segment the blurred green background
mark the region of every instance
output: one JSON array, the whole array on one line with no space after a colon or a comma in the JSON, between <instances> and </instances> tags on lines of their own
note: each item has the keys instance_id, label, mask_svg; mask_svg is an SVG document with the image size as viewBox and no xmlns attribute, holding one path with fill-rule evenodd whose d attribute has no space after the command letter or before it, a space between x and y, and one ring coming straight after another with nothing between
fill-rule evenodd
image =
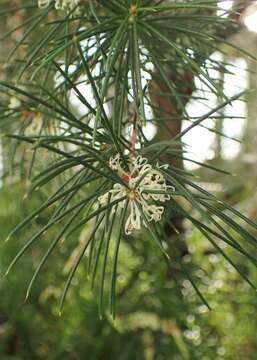
<instances>
[{"instance_id":1,"label":"blurred green background","mask_svg":"<svg viewBox=\"0 0 257 360\"><path fill-rule=\"evenodd\" d=\"M142 236L142 241L135 243L123 243L119 260L118 295L118 314L115 321L106 313L101 321L98 316L97 303L97 290L92 294L86 272L86 261L81 265L71 286L62 316L58 316L58 303L67 271L71 265L74 253L69 256L68 245L64 241L45 266L33 288L30 298L25 302L26 287L53 233L41 239L35 247L22 258L9 275L1 280L0 315L0 349L1 359L144 359L255 359L257 351L256 331L257 327L256 309L257 301L255 292L248 286L225 260L211 248L207 241L196 231L192 231L187 240L190 254L184 257L184 261L191 264L190 271L195 277L200 288L213 310L209 311L201 302L188 282L181 274L175 274L181 288L179 292L174 281L173 274L169 274L162 256L149 247L150 242ZM38 200L37 196L24 202L22 196L24 190L22 185L2 186L0 194L1 198L0 214L1 244L0 257L2 274L26 238L47 218L40 217L30 228L8 242L4 243L9 231L35 206ZM244 259L236 258L237 264L249 274L252 281L257 280L257 269L250 268L244 269Z\"/></svg>"}]
</instances>

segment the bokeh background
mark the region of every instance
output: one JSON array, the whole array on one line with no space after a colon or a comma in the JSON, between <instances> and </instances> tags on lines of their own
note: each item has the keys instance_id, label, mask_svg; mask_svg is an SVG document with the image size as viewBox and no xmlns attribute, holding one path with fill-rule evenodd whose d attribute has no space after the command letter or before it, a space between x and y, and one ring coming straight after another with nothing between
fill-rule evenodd
<instances>
[{"instance_id":1,"label":"bokeh background","mask_svg":"<svg viewBox=\"0 0 257 360\"><path fill-rule=\"evenodd\" d=\"M209 311L201 302L189 283L182 274L175 274L179 284L175 283L164 262L161 254L155 252L144 233L140 242L127 242L122 244L119 264L117 317L115 321L107 313L99 320L97 302L97 290L92 293L87 277L87 266L80 266L69 292L62 316L58 315L58 303L67 274L72 265L75 256L87 235L87 227L75 241L77 245L74 251L64 239L62 244L46 264L32 290L30 298L25 301L26 290L29 281L48 244L58 228L49 233L19 261L10 274L1 278L0 287L0 359L26 360L47 359L51 360L68 359L124 360L139 359L153 360L184 359L216 360L220 359L237 360L253 360L257 358L257 295L238 274L210 245L200 233L185 224L185 235L187 250L181 261L191 265L190 270L199 283L199 287L213 309ZM191 159L225 169L233 173L233 177L221 175L202 168L196 163L184 161L184 166L199 175L205 181L203 185L253 220L257 219L257 62L240 52L224 46L211 55L219 63L224 63L229 74L218 68L212 76L218 79L225 94L232 96L240 90L251 89L245 97L228 106L214 119L208 119L203 126L196 128L185 137ZM9 232L40 203L50 189L45 188L26 197L28 185L26 178L26 160L22 166L18 162L10 174L11 150L5 141L1 139L0 167L1 171L0 194L0 270L2 275L21 245L36 229L47 221L47 211L18 235L6 242ZM240 30L231 34L229 41L257 57L257 2L247 0L239 20ZM0 78L5 80L12 68L6 64L6 54L12 47L15 41L22 36L24 30L20 28L0 44ZM216 105L217 99L213 96L195 101L193 93L187 109L192 118L206 112L208 108ZM24 20L22 11L1 16L0 28L2 35ZM232 250L228 250L238 265L257 284L257 271ZM233 6L233 1L228 0L219 2L219 16L227 16L226 10ZM18 157L25 160L28 155L21 146L18 151ZM197 83L198 99L202 90L205 94L204 84ZM149 126L149 137L153 136L156 130ZM212 129L225 135L220 137ZM7 3L2 1L0 11Z\"/></svg>"}]
</instances>

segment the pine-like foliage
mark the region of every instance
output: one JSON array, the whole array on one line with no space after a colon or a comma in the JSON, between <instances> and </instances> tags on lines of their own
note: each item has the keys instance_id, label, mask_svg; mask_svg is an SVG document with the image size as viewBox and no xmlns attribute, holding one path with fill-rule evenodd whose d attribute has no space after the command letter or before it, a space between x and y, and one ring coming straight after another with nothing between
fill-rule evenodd
<instances>
[{"instance_id":1,"label":"pine-like foliage","mask_svg":"<svg viewBox=\"0 0 257 360\"><path fill-rule=\"evenodd\" d=\"M217 16L218 0L120 0L42 1L29 3L23 0L18 8L5 3L0 13L3 18L18 13L24 20L2 36L2 41L20 30L20 36L6 58L7 80L0 83L1 97L1 128L4 134L4 141L11 149L14 166L20 163L31 181L29 192L42 189L44 197L41 205L13 230L9 237L10 241L44 211L49 211L49 219L20 249L10 265L7 273L29 248L36 245L51 228L58 224L61 230L49 245L30 282L27 295L49 256L54 256L54 250L64 241L70 243L69 250L76 246L76 239L86 228L86 238L80 247L66 282L60 304L61 309L68 290L79 265L86 262L93 289L97 279L100 315L104 304L104 293L109 294L109 311L115 316L115 295L119 250L121 242L136 242L152 241L157 250L162 252L168 268L175 265L188 279L203 301L208 306L179 254L180 240L172 241L172 235L180 233L172 219L178 217L187 220L203 234L252 287L254 286L245 274L227 254L223 244L227 244L256 266L256 260L251 249L256 249L256 239L253 234L257 225L235 209L220 200L199 185L199 179L181 167L182 160L191 161L182 137L196 126L204 126L204 120L217 115L221 109L244 94L225 99L217 81L210 76L211 70L219 68L226 72L226 65L210 59L210 55L224 43L228 45L227 34L236 30L235 9L223 17ZM207 88L205 98L214 93L219 98L219 105L197 119L190 119L185 106L196 87L193 78L198 78ZM171 131L174 124L181 123L184 118L192 123L184 130ZM157 134L152 140L148 140L147 131L149 124L156 126ZM226 171L202 163L214 172L230 176Z\"/></svg>"}]
</instances>

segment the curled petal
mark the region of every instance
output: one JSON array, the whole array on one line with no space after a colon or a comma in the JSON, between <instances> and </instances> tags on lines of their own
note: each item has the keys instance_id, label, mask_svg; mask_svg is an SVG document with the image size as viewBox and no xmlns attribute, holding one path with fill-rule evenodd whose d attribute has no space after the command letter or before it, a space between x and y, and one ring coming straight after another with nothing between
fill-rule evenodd
<instances>
[{"instance_id":1,"label":"curled petal","mask_svg":"<svg viewBox=\"0 0 257 360\"><path fill-rule=\"evenodd\" d=\"M38 7L41 9L47 8L50 4L51 2L51 0L38 0Z\"/></svg>"},{"instance_id":2,"label":"curled petal","mask_svg":"<svg viewBox=\"0 0 257 360\"><path fill-rule=\"evenodd\" d=\"M163 206L149 205L145 204L143 207L143 211L145 212L148 219L150 221L154 220L156 222L161 220L161 217L164 211L164 207Z\"/></svg>"},{"instance_id":3,"label":"curled petal","mask_svg":"<svg viewBox=\"0 0 257 360\"><path fill-rule=\"evenodd\" d=\"M121 162L120 158L120 154L118 154L114 157L111 157L109 161L109 165L112 170L119 170L121 169L121 165L120 162Z\"/></svg>"},{"instance_id":4,"label":"curled petal","mask_svg":"<svg viewBox=\"0 0 257 360\"><path fill-rule=\"evenodd\" d=\"M140 212L137 206L135 201L130 201L129 205L130 209L130 213L127 220L125 224L125 232L127 235L132 233L135 230L140 230L141 228L141 217Z\"/></svg>"}]
</instances>

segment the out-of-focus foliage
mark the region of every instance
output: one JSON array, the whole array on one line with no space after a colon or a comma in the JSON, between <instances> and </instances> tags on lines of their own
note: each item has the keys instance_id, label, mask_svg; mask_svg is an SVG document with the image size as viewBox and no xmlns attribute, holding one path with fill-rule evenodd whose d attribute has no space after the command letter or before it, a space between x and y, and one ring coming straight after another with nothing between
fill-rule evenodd
<instances>
[{"instance_id":1,"label":"out-of-focus foliage","mask_svg":"<svg viewBox=\"0 0 257 360\"><path fill-rule=\"evenodd\" d=\"M118 295L123 300L119 301L118 316L114 323L107 312L101 321L98 316L98 308L95 292L91 292L86 270L86 266L81 266L74 279L71 290L68 296L63 317L58 315L58 299L61 293L65 276L72 262L72 256L67 259L64 249L67 245L64 241L40 274L40 281L36 282L32 290L30 298L25 302L25 291L28 281L52 235L47 235L28 253L11 273L1 281L0 314L0 349L1 359L16 359L25 360L47 359L51 360L66 359L177 359L226 359L231 360L254 359L257 352L256 330L257 324L255 313L257 302L255 294L223 258L213 250L198 232L194 231L189 239L189 254L184 259L185 263L192 263L192 272L198 281L201 290L214 310L210 311L200 301L186 278L180 273L168 274L166 265L161 255L152 256L148 244L143 253L132 243L123 244L120 256L118 283ZM29 228L10 242L3 243L8 233L29 209L41 201L39 192L29 201L23 199L24 187L10 186L1 189L0 223L1 233L1 273L6 268L22 240L48 219L41 217ZM248 267L245 271L250 273L252 280L257 278L256 270ZM175 277L182 287L181 294L175 284ZM238 257L238 262L243 269L244 261ZM142 247L147 240L142 238ZM194 271L198 264L201 268Z\"/></svg>"}]
</instances>

